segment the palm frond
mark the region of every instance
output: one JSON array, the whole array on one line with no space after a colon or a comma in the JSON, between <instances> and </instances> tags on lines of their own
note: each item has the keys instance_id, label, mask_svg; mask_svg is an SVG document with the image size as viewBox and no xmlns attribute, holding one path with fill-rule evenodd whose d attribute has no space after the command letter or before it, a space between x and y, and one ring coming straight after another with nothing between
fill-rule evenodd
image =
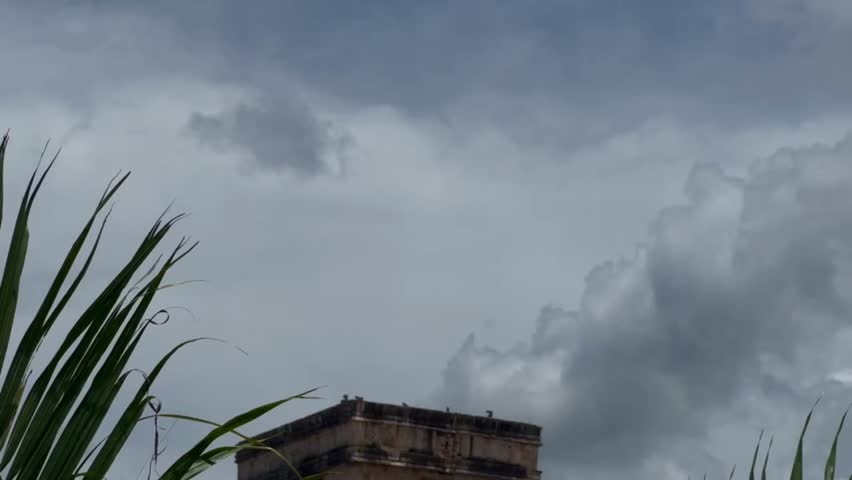
<instances>
[{"instance_id":1,"label":"palm frond","mask_svg":"<svg viewBox=\"0 0 852 480\"><path fill-rule=\"evenodd\" d=\"M94 442L94 438L115 406L116 399L131 372L127 365L150 326L161 324L158 318L165 310L149 315L159 292L182 284L165 282L170 270L198 245L184 238L165 256L156 254L171 230L185 215L159 216L123 266L100 292L70 324L70 328L40 372L32 372L31 368L44 340L53 330L83 283L102 240L111 209L106 208L129 177L129 173L113 176L67 252L45 294L17 345L10 345L12 328L16 318L22 275L26 262L29 239L29 221L39 192L58 157L59 151L40 172L41 160L29 179L14 222L10 243L0 278L0 371L7 367L0 390L0 478L11 480L106 478L136 425L142 420L145 406L152 403L151 389L162 370L178 350L202 338L185 341L171 349L146 377L102 441ZM233 446L214 447L213 443L230 433L245 439L236 429L293 399L307 397L302 394L266 404L237 416L222 424L186 416L182 418L209 424L213 429L168 468L163 478L183 480L194 477L213 464L245 448L270 449L255 439ZM0 227L3 219L3 174L9 135L7 131L0 142ZM83 253L93 231L97 231L87 253Z\"/></svg>"}]
</instances>

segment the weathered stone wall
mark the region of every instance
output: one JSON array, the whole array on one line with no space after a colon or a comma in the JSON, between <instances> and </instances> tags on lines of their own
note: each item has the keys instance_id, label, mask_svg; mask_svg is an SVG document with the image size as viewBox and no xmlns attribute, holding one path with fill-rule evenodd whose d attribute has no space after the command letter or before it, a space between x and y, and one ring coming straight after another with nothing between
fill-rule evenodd
<instances>
[{"instance_id":1,"label":"weathered stone wall","mask_svg":"<svg viewBox=\"0 0 852 480\"><path fill-rule=\"evenodd\" d=\"M309 436L296 439L282 447L275 448L280 452L293 464L298 465L308 458L339 448L360 443L359 430L358 425L353 423L347 423L322 429ZM238 469L238 480L252 480L269 472L287 468L279 457L270 452L263 452L239 462Z\"/></svg>"},{"instance_id":2,"label":"weathered stone wall","mask_svg":"<svg viewBox=\"0 0 852 480\"><path fill-rule=\"evenodd\" d=\"M358 435L362 435L363 445L375 445L394 456L410 451L427 452L439 458L449 461L457 457L471 457L497 459L504 462L518 464L534 469L537 464L538 444L534 443L480 434L433 428L424 428L417 426L389 422L367 421L358 421Z\"/></svg>"},{"instance_id":3,"label":"weathered stone wall","mask_svg":"<svg viewBox=\"0 0 852 480\"><path fill-rule=\"evenodd\" d=\"M493 459L523 467L528 474L534 474L537 465L538 445L531 442L519 442L495 437L464 432L460 433L438 429L426 429L410 425L354 419L348 423L323 429L310 436L299 439L277 449L288 459L297 465L310 458L344 447L364 447L381 457L393 461L406 462L415 468L419 462L426 466L455 467L462 468L466 465ZM239 463L239 480L254 480L283 467L281 460L271 453L265 452Z\"/></svg>"},{"instance_id":4,"label":"weathered stone wall","mask_svg":"<svg viewBox=\"0 0 852 480\"><path fill-rule=\"evenodd\" d=\"M400 480L483 480L483 477L479 475L470 475L456 474L451 477L444 473L424 471L420 470L403 468L394 466L367 464L349 464L335 470L334 480L385 480L389 479Z\"/></svg>"},{"instance_id":5,"label":"weathered stone wall","mask_svg":"<svg viewBox=\"0 0 852 480\"><path fill-rule=\"evenodd\" d=\"M540 427L494 419L365 402L349 401L261 435L262 439L272 437L268 444L278 450L305 474L334 470L337 480L385 479L390 478L428 480L437 479L538 478L537 470ZM272 453L253 451L238 456L238 480L287 480L292 478L282 460Z\"/></svg>"}]
</instances>

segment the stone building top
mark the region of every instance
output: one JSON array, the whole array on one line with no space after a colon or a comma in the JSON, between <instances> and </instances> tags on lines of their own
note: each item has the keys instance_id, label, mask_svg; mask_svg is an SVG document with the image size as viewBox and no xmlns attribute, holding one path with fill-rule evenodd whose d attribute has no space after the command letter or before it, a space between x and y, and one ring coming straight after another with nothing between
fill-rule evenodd
<instances>
[{"instance_id":1,"label":"stone building top","mask_svg":"<svg viewBox=\"0 0 852 480\"><path fill-rule=\"evenodd\" d=\"M345 399L336 405L255 436L255 439L263 440L267 445L274 448L315 434L321 430L344 424L352 420L366 420L457 432L464 432L486 436L493 436L538 446L541 446L541 427L532 424L495 418L422 408L365 401L360 396L353 399ZM238 452L236 460L239 463L256 455L261 451L248 449Z\"/></svg>"}]
</instances>

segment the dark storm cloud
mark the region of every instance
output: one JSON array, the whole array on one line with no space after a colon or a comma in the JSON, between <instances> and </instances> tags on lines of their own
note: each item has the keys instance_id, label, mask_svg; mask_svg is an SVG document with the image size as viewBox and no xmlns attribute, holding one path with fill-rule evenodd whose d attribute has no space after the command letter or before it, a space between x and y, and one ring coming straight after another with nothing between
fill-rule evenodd
<instances>
[{"instance_id":1,"label":"dark storm cloud","mask_svg":"<svg viewBox=\"0 0 852 480\"><path fill-rule=\"evenodd\" d=\"M236 53L220 76L241 82L263 82L252 73L261 65L279 64L298 77L326 91L365 104L391 104L419 112L441 111L448 105L483 94L544 99L575 111L605 113L615 122L633 123L663 111L703 121L742 125L754 120L794 122L815 112L836 111L852 106L852 94L846 86L852 81L852 68L835 60L852 36L852 22L838 22L843 6L830 8L825 0L771 2L766 0L703 2L691 0L618 1L464 2L369 1L345 3L260 1L250 10L235 2L221 1L125 5L121 7L168 19L187 33L187 38L211 40Z\"/></svg>"},{"instance_id":2,"label":"dark storm cloud","mask_svg":"<svg viewBox=\"0 0 852 480\"><path fill-rule=\"evenodd\" d=\"M322 122L306 105L290 100L279 100L262 106L242 105L223 113L217 114L193 113L188 122L187 129L201 141L217 148L244 148L250 152L258 167L273 170L288 170L305 175L315 175L328 173L330 168L328 156L334 156L343 145L340 138L333 133L330 124Z\"/></svg>"},{"instance_id":3,"label":"dark storm cloud","mask_svg":"<svg viewBox=\"0 0 852 480\"><path fill-rule=\"evenodd\" d=\"M848 326L851 312L848 297L852 267L852 209L848 208L852 192L852 136L834 146L782 151L753 165L747 178L732 178L715 165L697 165L684 187L687 203L662 210L651 227L647 243L634 258L603 263L588 274L581 304L575 312L549 307L543 310L529 343L505 352L477 345L471 336L447 366L441 398L459 408L475 409L487 404L545 425L545 460L576 468L606 469L635 468L652 455L672 451L677 440L703 438L717 414L740 406L746 393L771 399L773 405L811 400L794 379L779 372L805 365L823 365L827 349L819 348Z\"/></svg>"}]
</instances>

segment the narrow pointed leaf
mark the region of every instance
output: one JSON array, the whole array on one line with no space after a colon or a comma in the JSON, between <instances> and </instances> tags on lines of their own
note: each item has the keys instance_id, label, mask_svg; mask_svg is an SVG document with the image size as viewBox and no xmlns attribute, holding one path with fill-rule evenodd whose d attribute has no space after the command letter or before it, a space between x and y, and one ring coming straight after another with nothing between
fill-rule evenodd
<instances>
[{"instance_id":1,"label":"narrow pointed leaf","mask_svg":"<svg viewBox=\"0 0 852 480\"><path fill-rule=\"evenodd\" d=\"M5 159L5 155L9 139L9 131L7 130L0 141L0 226L2 226L2 221L4 204L4 181Z\"/></svg>"},{"instance_id":2,"label":"narrow pointed leaf","mask_svg":"<svg viewBox=\"0 0 852 480\"><path fill-rule=\"evenodd\" d=\"M817 399L817 400L807 416L806 420L799 439L796 455L792 469L790 479L793 480L803 480L803 440L814 410L821 399Z\"/></svg>"},{"instance_id":3,"label":"narrow pointed leaf","mask_svg":"<svg viewBox=\"0 0 852 480\"><path fill-rule=\"evenodd\" d=\"M221 426L216 428L182 456L161 476L162 480L179 480L187 472L194 462L195 458L202 454L212 443L224 435L239 427L256 419L273 409L285 403L309 394L317 390L315 388L304 393L266 404L243 413L232 418Z\"/></svg>"},{"instance_id":4,"label":"narrow pointed leaf","mask_svg":"<svg viewBox=\"0 0 852 480\"><path fill-rule=\"evenodd\" d=\"M11 430L13 416L16 414L20 398L14 404L16 390L20 390L22 379L43 339L79 284L88 269L101 238L106 221L104 217L93 246L83 266L64 296L51 315L48 315L91 229L98 214L112 195L126 178L126 175L115 187L104 195L87 223L73 244L34 318L27 329L18 346L0 392L0 436L3 440L0 445L2 447Z\"/></svg>"},{"instance_id":5,"label":"narrow pointed leaf","mask_svg":"<svg viewBox=\"0 0 852 480\"><path fill-rule=\"evenodd\" d=\"M300 473L290 461L277 450L268 446L264 442L268 439L262 439L252 438L241 433L235 429L231 429L229 433L231 433L239 437L243 440L240 444L233 446L238 451L244 448L251 449L258 449L267 451L277 457L299 478L303 478ZM161 418L168 418L187 421L214 426L218 428L222 427L222 425L211 421L192 416L176 414L158 414L157 416ZM312 398L307 396L298 396L299 399Z\"/></svg>"},{"instance_id":6,"label":"narrow pointed leaf","mask_svg":"<svg viewBox=\"0 0 852 480\"><path fill-rule=\"evenodd\" d=\"M836 459L838 440L848 413L852 405L850 405L844 413L842 417L834 438L827 461L826 460L825 472L824 476L825 480L834 480L835 475Z\"/></svg>"},{"instance_id":7,"label":"narrow pointed leaf","mask_svg":"<svg viewBox=\"0 0 852 480\"><path fill-rule=\"evenodd\" d=\"M123 446L127 441L150 398L149 394L150 388L162 370L175 353L184 347L192 343L203 340L207 338L197 338L185 341L172 348L158 363L139 388L136 394L115 425L104 446L98 453L88 471L101 475L105 475L108 469L112 464Z\"/></svg>"},{"instance_id":8,"label":"narrow pointed leaf","mask_svg":"<svg viewBox=\"0 0 852 480\"><path fill-rule=\"evenodd\" d=\"M774 439L773 435L770 439L769 445L768 445L763 464L761 475L761 480L767 480L766 469L767 471L768 460L773 443Z\"/></svg>"},{"instance_id":9,"label":"narrow pointed leaf","mask_svg":"<svg viewBox=\"0 0 852 480\"><path fill-rule=\"evenodd\" d=\"M751 465L749 477L749 480L755 480L755 474L754 472L759 451L760 445L764 432L765 431L761 430L757 444L755 448Z\"/></svg>"}]
</instances>

